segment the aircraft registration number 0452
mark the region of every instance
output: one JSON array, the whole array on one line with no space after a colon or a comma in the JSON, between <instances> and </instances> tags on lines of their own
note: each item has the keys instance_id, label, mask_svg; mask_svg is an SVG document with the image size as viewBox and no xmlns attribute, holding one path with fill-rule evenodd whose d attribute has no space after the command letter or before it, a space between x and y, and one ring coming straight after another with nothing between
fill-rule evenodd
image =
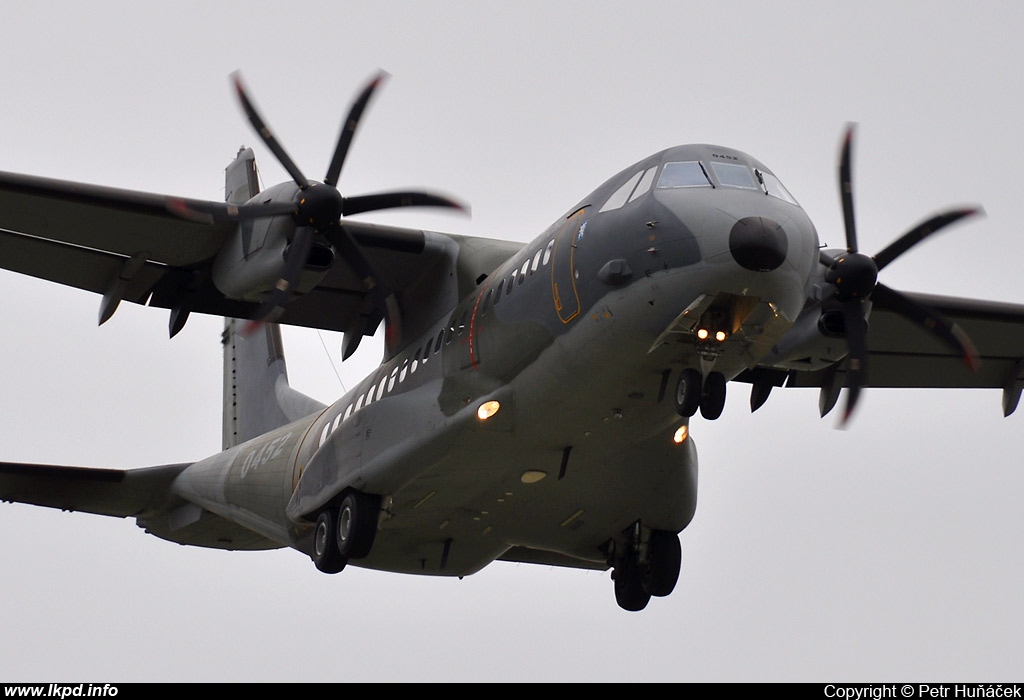
<instances>
[{"instance_id":1,"label":"aircraft registration number 0452","mask_svg":"<svg viewBox=\"0 0 1024 700\"><path fill-rule=\"evenodd\" d=\"M243 479L253 470L280 456L283 450L285 445L292 435L292 431L286 434L278 437L266 443L258 449L254 450L247 454L242 466L240 475Z\"/></svg>"}]
</instances>

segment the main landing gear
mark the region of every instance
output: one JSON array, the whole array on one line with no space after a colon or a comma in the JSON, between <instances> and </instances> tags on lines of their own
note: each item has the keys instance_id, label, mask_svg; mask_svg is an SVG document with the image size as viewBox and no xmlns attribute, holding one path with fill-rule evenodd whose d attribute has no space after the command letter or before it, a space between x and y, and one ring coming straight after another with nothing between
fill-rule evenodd
<instances>
[{"instance_id":1,"label":"main landing gear","mask_svg":"<svg viewBox=\"0 0 1024 700\"><path fill-rule=\"evenodd\" d=\"M690 417L696 414L698 407L705 420L716 420L723 413L726 396L726 380L720 372L710 372L705 379L698 370L693 368L687 368L682 371L676 387L675 401L677 412L684 417Z\"/></svg>"},{"instance_id":2,"label":"main landing gear","mask_svg":"<svg viewBox=\"0 0 1024 700\"><path fill-rule=\"evenodd\" d=\"M644 530L638 521L633 528L625 545L615 558L612 574L616 600L620 607L629 611L638 611L644 609L652 597L666 597L673 591L679 576L681 564L681 548L678 535L670 531L658 530L648 530L647 540L644 540Z\"/></svg>"},{"instance_id":3,"label":"main landing gear","mask_svg":"<svg viewBox=\"0 0 1024 700\"><path fill-rule=\"evenodd\" d=\"M343 494L337 505L328 506L318 516L314 533L311 556L316 567L322 572L332 574L342 571L350 559L365 558L371 550L376 532L380 506L378 497L350 490Z\"/></svg>"}]
</instances>

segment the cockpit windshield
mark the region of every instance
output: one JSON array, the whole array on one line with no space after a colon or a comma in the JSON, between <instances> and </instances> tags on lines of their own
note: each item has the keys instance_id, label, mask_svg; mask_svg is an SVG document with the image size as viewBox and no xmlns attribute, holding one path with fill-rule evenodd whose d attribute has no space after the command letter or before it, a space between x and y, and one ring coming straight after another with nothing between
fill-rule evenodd
<instances>
[{"instance_id":1,"label":"cockpit windshield","mask_svg":"<svg viewBox=\"0 0 1024 700\"><path fill-rule=\"evenodd\" d=\"M665 162L657 181L656 189L705 188L723 187L758 191L794 205L799 206L795 199L775 176L769 172L745 164L713 160L709 162L711 172L702 160ZM599 211L603 212L617 209L647 193L653 182L657 167L653 167L636 172L611 195Z\"/></svg>"},{"instance_id":2,"label":"cockpit windshield","mask_svg":"<svg viewBox=\"0 0 1024 700\"><path fill-rule=\"evenodd\" d=\"M674 162L666 163L657 185L658 189L688 187L712 187L702 165L699 161L688 161L686 162Z\"/></svg>"},{"instance_id":3,"label":"cockpit windshield","mask_svg":"<svg viewBox=\"0 0 1024 700\"><path fill-rule=\"evenodd\" d=\"M758 189L758 185L755 181L753 175L747 166L738 164L716 161L712 161L711 165L719 181L723 186L740 188L745 189Z\"/></svg>"}]
</instances>

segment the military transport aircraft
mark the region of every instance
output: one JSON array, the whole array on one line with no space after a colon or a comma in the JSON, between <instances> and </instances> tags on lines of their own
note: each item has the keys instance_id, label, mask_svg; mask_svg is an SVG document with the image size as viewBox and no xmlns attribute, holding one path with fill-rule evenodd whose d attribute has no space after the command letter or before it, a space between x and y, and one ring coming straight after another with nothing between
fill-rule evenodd
<instances>
[{"instance_id":1,"label":"military transport aircraft","mask_svg":"<svg viewBox=\"0 0 1024 700\"><path fill-rule=\"evenodd\" d=\"M102 294L98 321L107 321L123 300L170 310L171 337L196 313L225 316L223 451L199 462L125 470L0 463L0 499L135 519L147 532L177 543L233 550L293 547L329 574L351 565L416 574L465 576L497 559L611 571L617 603L636 611L674 589L682 563L679 534L694 517L698 458L688 429L691 417L719 418L730 382L749 384L751 410L761 407L774 387L817 387L822 416L846 393L841 422L849 420L865 386L1002 388L1004 415L1014 411L1024 385L1024 306L898 292L878 281L878 272L928 236L978 210L956 209L933 216L872 256L860 252L855 224L851 175L852 127L843 142L838 169L847 248L826 251L803 208L766 165L732 148L700 144L669 148L629 166L572 206L535 240L525 244L363 223L352 216L397 206L463 207L447 197L415 191L343 197L337 186L357 125L381 78L373 79L354 102L322 182L308 179L272 133L236 75L237 96L253 128L293 179L260 192L253 151L243 148L226 170L226 202L208 202L0 172L0 267ZM330 407L289 388L278 323L344 332L343 358L384 323L385 349L381 366Z\"/></svg>"}]
</instances>

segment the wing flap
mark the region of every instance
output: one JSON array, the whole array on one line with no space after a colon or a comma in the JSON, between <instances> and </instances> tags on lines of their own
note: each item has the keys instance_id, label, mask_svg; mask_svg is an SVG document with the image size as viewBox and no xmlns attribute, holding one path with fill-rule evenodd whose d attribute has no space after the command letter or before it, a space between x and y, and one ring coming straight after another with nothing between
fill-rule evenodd
<instances>
[{"instance_id":1,"label":"wing flap","mask_svg":"<svg viewBox=\"0 0 1024 700\"><path fill-rule=\"evenodd\" d=\"M118 280L127 258L111 253L21 234L10 231L0 231L0 259L4 268L15 272L101 294L106 293ZM122 298L137 303L145 304L152 289L168 270L165 266L146 262L127 282Z\"/></svg>"}]
</instances>

